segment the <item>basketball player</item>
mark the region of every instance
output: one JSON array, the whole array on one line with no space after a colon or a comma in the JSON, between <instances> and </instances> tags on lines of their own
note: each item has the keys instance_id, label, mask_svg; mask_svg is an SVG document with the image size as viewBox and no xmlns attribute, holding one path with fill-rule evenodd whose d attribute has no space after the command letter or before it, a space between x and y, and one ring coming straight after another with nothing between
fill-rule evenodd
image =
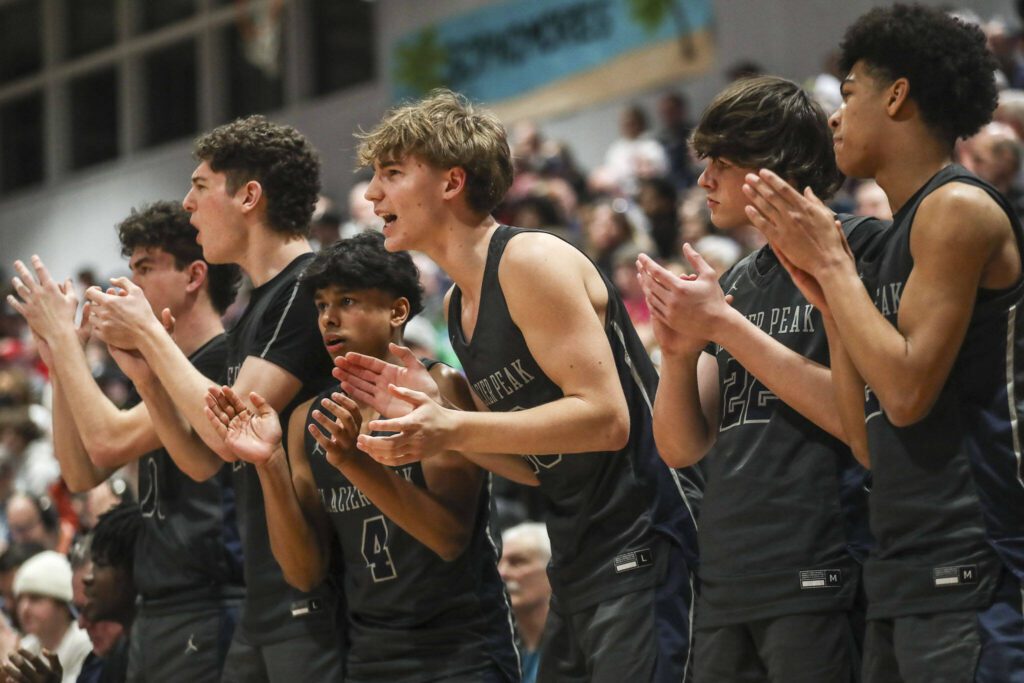
<instances>
[{"instance_id":1,"label":"basketball player","mask_svg":"<svg viewBox=\"0 0 1024 683\"><path fill-rule=\"evenodd\" d=\"M835 322L836 345L869 388L865 405L862 383L836 398L860 405L860 419L845 426L865 430L872 465L871 526L878 543L864 569L869 604L863 675L870 681L1024 681L1024 620L1021 615L1021 581L1024 576L1024 499L1017 425L1021 378L1017 360L1023 337L1017 309L1023 298L1021 226L1006 201L987 184L950 162L955 139L971 135L988 121L996 104L994 65L981 31L936 10L899 5L866 13L848 29L841 46L843 106L831 118L838 166L850 176L875 179L888 195L895 218L880 251L857 268L812 191L797 192L768 172L748 176L749 215L783 253L808 288L824 298Z\"/></svg>"},{"instance_id":2,"label":"basketball player","mask_svg":"<svg viewBox=\"0 0 1024 683\"><path fill-rule=\"evenodd\" d=\"M663 355L661 384L654 410L654 431L661 455L673 468L692 465L705 457L707 485L701 520L701 592L697 614L695 672L697 681L845 682L854 680L861 656L855 642L862 634L863 618L851 620L867 536L865 472L841 440L846 437L834 406L826 337L820 315L796 288L768 245L751 254L718 279L714 270L688 245L683 249L698 277L677 277L644 255L637 264ZM739 80L718 95L703 114L693 136L694 151L709 162L698 182L707 194L712 222L724 232L748 226L742 187L748 170L769 166L794 185L811 185L821 196L830 196L840 183L825 114L809 94L790 81L772 76ZM880 222L847 216L843 222L855 250L878 234Z\"/></svg>"},{"instance_id":3,"label":"basketball player","mask_svg":"<svg viewBox=\"0 0 1024 683\"><path fill-rule=\"evenodd\" d=\"M237 263L255 285L248 308L228 335L227 380L243 397L256 390L287 420L294 406L320 392L332 366L319 338L312 297L301 288L297 277L314 256L305 238L319 187L319 160L310 143L296 130L253 116L222 126L196 141L195 153L200 162L192 176L192 187L182 205L189 212L205 257L211 263ZM244 462L233 463L245 564L246 595L241 622L227 659L224 681L340 681L341 644L334 625L335 592L325 584L305 593L289 588L271 552L258 474ZM163 442L179 461L189 461L189 474L200 481L218 472L223 459L235 460L204 414L207 388L219 385L192 369L148 307L140 290L128 281L117 280L125 294L113 295L94 290L86 292L96 319L96 334L115 347L136 350L158 379L158 386L142 394Z\"/></svg>"},{"instance_id":4,"label":"basketball player","mask_svg":"<svg viewBox=\"0 0 1024 683\"><path fill-rule=\"evenodd\" d=\"M409 388L408 376L422 371L406 356L401 368L349 353L338 365L345 390L391 419L371 421L370 430L396 433L391 436L360 434L359 447L389 465L449 450L471 453L521 453L532 465L548 504L547 521L553 554L549 572L554 593L539 673L539 681L683 680L689 659L690 571L696 559L693 499L682 498L683 486L698 487L696 474L683 482L659 460L651 435L650 414L657 379L653 368L611 284L583 254L553 235L501 226L489 215L512 181L511 161L504 130L498 120L450 91L437 91L421 102L393 109L362 141L359 159L376 171L366 193L384 222L387 250L421 250L431 257L457 282L448 296L449 334L483 412L464 411L438 403L429 392Z\"/></svg>"},{"instance_id":5,"label":"basketball player","mask_svg":"<svg viewBox=\"0 0 1024 683\"><path fill-rule=\"evenodd\" d=\"M199 484L181 471L162 446L146 407L136 396L134 406L120 411L103 393L93 377L82 346L89 329L88 311L79 330L74 325L77 301L70 281L61 285L52 280L40 258L33 257L34 277L21 262L16 263L23 302L12 302L30 323L52 375L54 452L60 461L62 476L73 491L86 491L102 483L119 467L138 460L142 523L132 572L142 600L130 642L129 669L135 681L177 680L184 675L199 681L219 680L226 652L220 640L231 640L244 588L230 467L223 466L208 480ZM157 202L131 214L117 226L123 256L128 257L134 283L142 290L155 313L167 309L177 319L172 339L199 372L213 380L222 380L227 352L221 315L234 298L239 278L237 266L207 264L186 211L171 202ZM129 355L111 350L139 386L153 380L144 363L133 362Z\"/></svg>"},{"instance_id":6,"label":"basketball player","mask_svg":"<svg viewBox=\"0 0 1024 683\"><path fill-rule=\"evenodd\" d=\"M497 550L488 536L487 473L454 452L387 469L354 447L356 435L377 413L333 389L294 410L288 428L289 448L285 456L277 414L257 396L252 397L256 410L249 412L228 387L222 392L212 388L209 414L235 455L253 464L263 484L272 547L289 583L306 589L330 574L343 583L348 616L347 681L518 681L520 677L509 609L497 568ZM302 279L314 293L323 341L331 356L353 351L393 361L388 345L401 343L404 324L422 310L422 292L416 268L407 252L387 253L382 235L369 231L325 248L309 266ZM449 399L472 410L468 386L456 370L434 363L429 371ZM343 562L329 567L331 543L340 544ZM524 478L533 478L524 465Z\"/></svg>"}]
</instances>

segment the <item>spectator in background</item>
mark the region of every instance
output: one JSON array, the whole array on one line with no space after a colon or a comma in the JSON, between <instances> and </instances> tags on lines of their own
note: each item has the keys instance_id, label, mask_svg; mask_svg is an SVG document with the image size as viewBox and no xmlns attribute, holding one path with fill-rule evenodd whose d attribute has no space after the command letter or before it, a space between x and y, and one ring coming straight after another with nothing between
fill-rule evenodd
<instances>
[{"instance_id":1,"label":"spectator in background","mask_svg":"<svg viewBox=\"0 0 1024 683\"><path fill-rule=\"evenodd\" d=\"M1016 134L1018 139L1024 140L1024 90L1011 90L1000 91L998 98L998 104L993 116L993 122L1003 123L1010 126Z\"/></svg>"},{"instance_id":2,"label":"spectator in background","mask_svg":"<svg viewBox=\"0 0 1024 683\"><path fill-rule=\"evenodd\" d=\"M547 619L551 594L551 589L546 570L551 554L550 542L545 525L537 522L526 522L505 530L502 535L503 551L498 568L509 595L512 609L515 616L517 633L519 639L522 670L522 683L535 683L540 655L541 639Z\"/></svg>"},{"instance_id":3,"label":"spectator in background","mask_svg":"<svg viewBox=\"0 0 1024 683\"><path fill-rule=\"evenodd\" d=\"M724 235L707 235L694 242L693 247L715 271L718 277L734 265L742 255L742 249L737 242Z\"/></svg>"},{"instance_id":4,"label":"spectator in background","mask_svg":"<svg viewBox=\"0 0 1024 683\"><path fill-rule=\"evenodd\" d=\"M368 180L363 179L356 182L350 189L348 196L348 219L341 227L340 232L341 238L346 239L368 230L380 231L383 227L383 220L374 213L373 204L367 200L364 195L369 184Z\"/></svg>"},{"instance_id":5,"label":"spectator in background","mask_svg":"<svg viewBox=\"0 0 1024 683\"><path fill-rule=\"evenodd\" d=\"M88 635L78 627L72 616L71 603L73 595L72 584L72 570L66 557L54 551L44 551L26 561L15 576L14 589L19 622L24 633L20 647L37 656L41 654L43 649L56 653L63 670L62 683L74 683L85 659L92 648Z\"/></svg>"},{"instance_id":6,"label":"spectator in background","mask_svg":"<svg viewBox=\"0 0 1024 683\"><path fill-rule=\"evenodd\" d=\"M677 193L669 180L658 177L641 179L637 199L637 203L646 221L646 232L654 242L658 256L663 259L671 258L679 252L679 226L677 220Z\"/></svg>"},{"instance_id":7,"label":"spectator in background","mask_svg":"<svg viewBox=\"0 0 1024 683\"><path fill-rule=\"evenodd\" d=\"M872 216L884 220L891 220L893 216L889 202L884 190L873 180L867 180L859 183L854 193L855 205L853 213L864 216Z\"/></svg>"},{"instance_id":8,"label":"spectator in background","mask_svg":"<svg viewBox=\"0 0 1024 683\"><path fill-rule=\"evenodd\" d=\"M18 626L13 587L15 575L25 561L46 549L41 544L29 542L11 544L0 555L0 596L3 602L2 607L5 614L16 627Z\"/></svg>"},{"instance_id":9,"label":"spectator in background","mask_svg":"<svg viewBox=\"0 0 1024 683\"><path fill-rule=\"evenodd\" d=\"M619 122L620 137L611 143L606 152L603 165L593 171L590 178L591 189L598 193L632 197L637 193L639 179L665 175L669 169L668 158L661 144L648 133L648 114L638 105L634 104L627 107L621 112Z\"/></svg>"},{"instance_id":10,"label":"spectator in background","mask_svg":"<svg viewBox=\"0 0 1024 683\"><path fill-rule=\"evenodd\" d=\"M583 224L585 243L584 250L597 266L609 279L613 278L615 253L622 246L635 243L636 230L628 214L623 210L617 210L617 203L604 198L591 205L584 213ZM624 202L618 200L625 209Z\"/></svg>"},{"instance_id":11,"label":"spectator in background","mask_svg":"<svg viewBox=\"0 0 1024 683\"><path fill-rule=\"evenodd\" d=\"M49 486L60 477L59 465L53 454L53 447L43 430L31 417L29 405L0 410L0 461L12 469L14 490L37 496L47 493Z\"/></svg>"},{"instance_id":12,"label":"spectator in background","mask_svg":"<svg viewBox=\"0 0 1024 683\"><path fill-rule=\"evenodd\" d=\"M1000 123L989 123L973 136L961 142L958 148L960 163L981 178L994 186L1009 202L1014 209L1018 217L1024 216L1024 188L1021 183L1021 163L1022 159L1021 142L1014 130L1008 125Z\"/></svg>"},{"instance_id":13,"label":"spectator in background","mask_svg":"<svg viewBox=\"0 0 1024 683\"><path fill-rule=\"evenodd\" d=\"M310 242L312 247L317 250L327 247L340 239L342 220L332 200L320 194L315 206L310 225Z\"/></svg>"},{"instance_id":14,"label":"spectator in background","mask_svg":"<svg viewBox=\"0 0 1024 683\"><path fill-rule=\"evenodd\" d=\"M59 521L55 510L49 499L19 492L12 495L6 504L6 512L11 544L36 543L49 550L57 549L60 539Z\"/></svg>"},{"instance_id":15,"label":"spectator in background","mask_svg":"<svg viewBox=\"0 0 1024 683\"><path fill-rule=\"evenodd\" d=\"M696 177L693 161L689 147L689 139L692 132L693 125L689 118L689 104L686 96L679 92L669 92L659 98L656 109L660 127L655 137L665 150L669 165L667 177L675 189L682 190L695 184Z\"/></svg>"}]
</instances>

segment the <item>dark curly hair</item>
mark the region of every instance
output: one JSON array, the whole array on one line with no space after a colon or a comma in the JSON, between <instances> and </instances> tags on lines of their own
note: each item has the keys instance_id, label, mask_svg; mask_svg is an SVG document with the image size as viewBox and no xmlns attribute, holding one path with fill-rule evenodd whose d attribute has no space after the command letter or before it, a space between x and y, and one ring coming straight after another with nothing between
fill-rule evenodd
<instances>
[{"instance_id":1,"label":"dark curly hair","mask_svg":"<svg viewBox=\"0 0 1024 683\"><path fill-rule=\"evenodd\" d=\"M757 76L736 81L718 94L703 113L691 139L692 147L700 157L724 158L740 167L754 169L767 168L801 189L809 185L819 197L830 197L844 180L835 162L831 135L826 114L812 97L797 84L779 77Z\"/></svg>"},{"instance_id":2,"label":"dark curly hair","mask_svg":"<svg viewBox=\"0 0 1024 683\"><path fill-rule=\"evenodd\" d=\"M133 572L133 567L137 537L142 526L142 516L139 506L133 503L123 502L99 516L91 535L90 553L94 561L107 564L125 570L130 576Z\"/></svg>"},{"instance_id":3,"label":"dark curly hair","mask_svg":"<svg viewBox=\"0 0 1024 683\"><path fill-rule=\"evenodd\" d=\"M409 320L423 310L423 289L419 279L419 273L409 253L404 251L391 253L384 248L384 235L374 231L366 231L350 238L339 241L321 250L306 268L301 278L302 283L312 292L332 286L353 290L377 289L408 300L410 305Z\"/></svg>"},{"instance_id":4,"label":"dark curly hair","mask_svg":"<svg viewBox=\"0 0 1024 683\"><path fill-rule=\"evenodd\" d=\"M159 248L173 256L176 268L182 270L196 260L204 260L202 248L196 241L197 231L190 223L190 215L177 202L159 201L139 209L132 209L130 215L117 225L122 255L127 258L138 248ZM241 269L235 264L208 264L208 292L214 309L222 314L235 299L241 279Z\"/></svg>"},{"instance_id":5,"label":"dark curly hair","mask_svg":"<svg viewBox=\"0 0 1024 683\"><path fill-rule=\"evenodd\" d=\"M194 154L197 159L207 162L212 170L227 175L227 190L232 193L253 179L261 184L267 203L267 217L269 225L273 230L289 235L308 236L309 226L320 187L320 162L317 152L305 137L292 127L273 123L259 115L252 115L218 127L196 141Z\"/></svg>"},{"instance_id":6,"label":"dark curly hair","mask_svg":"<svg viewBox=\"0 0 1024 683\"><path fill-rule=\"evenodd\" d=\"M937 9L897 4L887 8L880 7L867 12L848 28L840 45L840 69L846 74L861 60L871 76L889 83L901 77L906 77L910 85L909 95L919 107L923 120L952 145L957 138L968 137L990 120L997 103L997 89L994 76L997 63L986 47L986 38L979 27L962 22Z\"/></svg>"}]
</instances>

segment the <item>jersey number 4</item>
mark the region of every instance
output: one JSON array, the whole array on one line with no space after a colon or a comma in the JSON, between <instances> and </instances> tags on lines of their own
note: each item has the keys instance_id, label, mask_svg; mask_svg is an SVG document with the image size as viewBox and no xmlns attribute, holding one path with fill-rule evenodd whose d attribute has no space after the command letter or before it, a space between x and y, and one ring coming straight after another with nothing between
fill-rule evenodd
<instances>
[{"instance_id":1,"label":"jersey number 4","mask_svg":"<svg viewBox=\"0 0 1024 683\"><path fill-rule=\"evenodd\" d=\"M397 575L388 546L388 531L385 518L381 515L364 519L363 525L362 548L362 555L375 583L396 579Z\"/></svg>"},{"instance_id":2,"label":"jersey number 4","mask_svg":"<svg viewBox=\"0 0 1024 683\"><path fill-rule=\"evenodd\" d=\"M774 409L774 403L778 400L777 396L751 375L734 359L730 357L727 362L722 389L722 417L720 431L725 431L740 424L763 423L768 422Z\"/></svg>"}]
</instances>

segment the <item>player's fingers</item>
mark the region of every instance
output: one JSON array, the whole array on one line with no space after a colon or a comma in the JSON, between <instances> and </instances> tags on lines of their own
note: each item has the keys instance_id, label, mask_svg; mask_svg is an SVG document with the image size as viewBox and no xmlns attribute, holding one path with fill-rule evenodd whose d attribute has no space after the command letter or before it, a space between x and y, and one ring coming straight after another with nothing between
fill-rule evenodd
<instances>
[{"instance_id":1,"label":"player's fingers","mask_svg":"<svg viewBox=\"0 0 1024 683\"><path fill-rule=\"evenodd\" d=\"M334 422L347 433L353 434L358 432L356 420L351 409L329 398L326 398L321 401L321 405L332 417ZM359 409L356 409L357 414Z\"/></svg>"},{"instance_id":2,"label":"player's fingers","mask_svg":"<svg viewBox=\"0 0 1024 683\"><path fill-rule=\"evenodd\" d=\"M372 404L376 394L364 390L348 381L343 380L340 385L343 391L358 401L367 404Z\"/></svg>"},{"instance_id":3,"label":"player's fingers","mask_svg":"<svg viewBox=\"0 0 1024 683\"><path fill-rule=\"evenodd\" d=\"M14 296L9 294L6 298L6 300L11 307L17 312L24 317L26 316L26 310L22 302Z\"/></svg>"},{"instance_id":4,"label":"player's fingers","mask_svg":"<svg viewBox=\"0 0 1024 683\"><path fill-rule=\"evenodd\" d=\"M30 259L37 278L40 284L44 286L49 286L55 284L47 269L39 256L34 254Z\"/></svg>"},{"instance_id":5,"label":"player's fingers","mask_svg":"<svg viewBox=\"0 0 1024 683\"><path fill-rule=\"evenodd\" d=\"M682 248L684 256L698 274L715 276L715 271L689 243L684 243Z\"/></svg>"}]
</instances>

